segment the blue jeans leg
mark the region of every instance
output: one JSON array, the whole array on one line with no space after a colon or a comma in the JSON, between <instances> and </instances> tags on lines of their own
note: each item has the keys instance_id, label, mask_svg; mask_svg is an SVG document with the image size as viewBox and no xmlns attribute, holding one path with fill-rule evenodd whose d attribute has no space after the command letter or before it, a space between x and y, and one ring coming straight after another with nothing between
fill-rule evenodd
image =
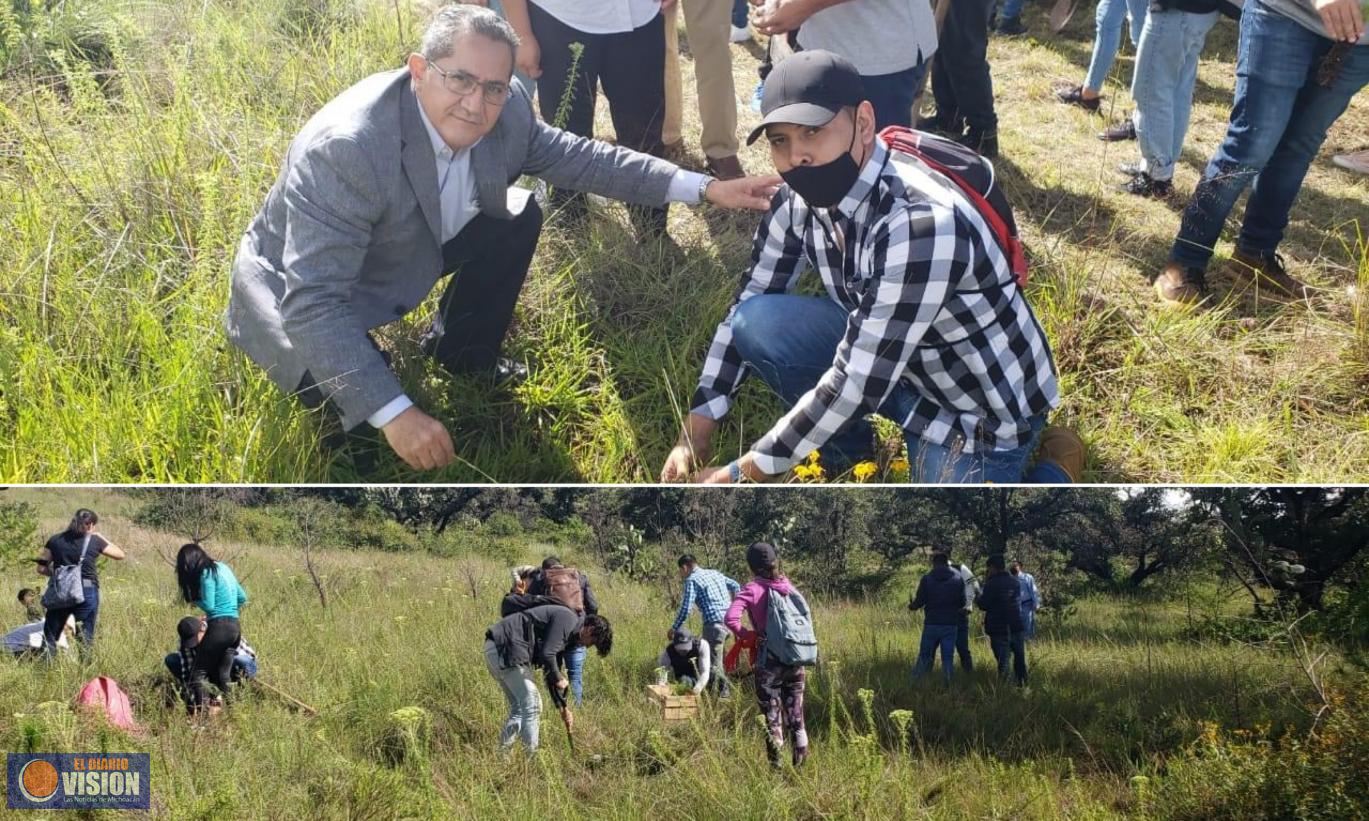
<instances>
[{"instance_id":1,"label":"blue jeans leg","mask_svg":"<svg viewBox=\"0 0 1369 821\"><path fill-rule=\"evenodd\" d=\"M744 28L748 23L749 5L747 0L734 0L731 21L732 26L738 28Z\"/></svg>"},{"instance_id":2,"label":"blue jeans leg","mask_svg":"<svg viewBox=\"0 0 1369 821\"><path fill-rule=\"evenodd\" d=\"M1002 19L1015 19L1020 16L1025 4L1025 0L1004 0L1002 7Z\"/></svg>"},{"instance_id":3,"label":"blue jeans leg","mask_svg":"<svg viewBox=\"0 0 1369 821\"><path fill-rule=\"evenodd\" d=\"M903 71L882 75L863 75L862 80L866 97L873 105L876 118L876 128L880 130L891 125L912 127L912 106L914 98L921 87L928 64L920 60L917 65Z\"/></svg>"},{"instance_id":4,"label":"blue jeans leg","mask_svg":"<svg viewBox=\"0 0 1369 821\"><path fill-rule=\"evenodd\" d=\"M578 646L566 654L566 661L567 675L573 696L574 703L577 707L581 705L583 694L583 672L587 651L586 647Z\"/></svg>"},{"instance_id":5,"label":"blue jeans leg","mask_svg":"<svg viewBox=\"0 0 1369 821\"><path fill-rule=\"evenodd\" d=\"M83 586L84 596L84 603L76 607L73 614L77 623L77 632L79 657L84 661L89 660L95 641L99 607L100 603L99 587L87 584Z\"/></svg>"},{"instance_id":6,"label":"blue jeans leg","mask_svg":"<svg viewBox=\"0 0 1369 821\"><path fill-rule=\"evenodd\" d=\"M836 348L846 329L847 313L829 298L765 293L751 298L739 305L731 321L734 342L744 362L790 407L814 386L831 365ZM911 480L920 483L1014 483L1022 481L1026 464L1046 423L1044 415L1030 419L1032 433L1028 442L1013 450L965 453L958 448L928 443L914 435L907 435ZM833 476L851 465L873 455L873 428L865 419L854 419L821 447L822 462ZM905 383L895 387L878 413L900 422L908 417L917 397Z\"/></svg>"},{"instance_id":7,"label":"blue jeans leg","mask_svg":"<svg viewBox=\"0 0 1369 821\"><path fill-rule=\"evenodd\" d=\"M1170 254L1171 260L1187 267L1206 267L1234 204L1247 187L1269 167L1271 176L1257 183L1266 189L1256 208L1255 235L1246 241L1267 244L1274 235L1281 236L1287 213L1310 163L1308 146L1331 125L1348 104L1349 98L1365 84L1368 57L1361 46L1348 53L1338 82L1325 94L1306 87L1314 85L1317 65L1333 43L1287 17L1265 9L1259 0L1250 0L1241 17L1234 102L1226 136L1209 163L1181 219L1181 225ZM1285 138L1295 111L1309 121L1298 124L1286 155L1287 165L1271 165L1270 161ZM1299 112L1299 100L1306 100L1310 107Z\"/></svg>"},{"instance_id":8,"label":"blue jeans leg","mask_svg":"<svg viewBox=\"0 0 1369 821\"><path fill-rule=\"evenodd\" d=\"M1208 32L1217 20L1218 13L1194 14L1177 10L1160 10L1149 14L1143 29L1132 89L1136 105L1134 118L1141 155L1141 169L1157 180L1171 180L1189 122L1199 57Z\"/></svg>"},{"instance_id":9,"label":"blue jeans leg","mask_svg":"<svg viewBox=\"0 0 1369 821\"><path fill-rule=\"evenodd\" d=\"M1096 92L1101 91L1104 83L1111 69L1120 45L1121 31L1127 8L1125 0L1100 0L1096 8L1095 21L1095 38L1088 69L1083 86Z\"/></svg>"},{"instance_id":10,"label":"blue jeans leg","mask_svg":"<svg viewBox=\"0 0 1369 821\"><path fill-rule=\"evenodd\" d=\"M952 663L957 633L957 625L930 625L924 624L918 656L913 672L913 677L917 678L930 671L938 648L941 653L944 680L948 685L953 679Z\"/></svg>"}]
</instances>

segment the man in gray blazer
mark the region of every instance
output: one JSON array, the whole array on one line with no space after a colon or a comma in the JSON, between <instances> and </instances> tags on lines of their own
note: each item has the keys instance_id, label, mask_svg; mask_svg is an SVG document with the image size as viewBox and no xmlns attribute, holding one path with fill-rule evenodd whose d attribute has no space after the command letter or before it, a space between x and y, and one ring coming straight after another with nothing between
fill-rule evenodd
<instances>
[{"instance_id":1,"label":"man in gray blazer","mask_svg":"<svg viewBox=\"0 0 1369 821\"><path fill-rule=\"evenodd\" d=\"M683 170L663 160L561 132L535 119L527 91L511 78L518 39L509 25L491 11L469 4L439 10L405 68L370 76L340 94L314 115L294 139L264 205L241 240L234 266L226 324L229 339L264 369L277 386L313 407L331 402L347 431L365 422L381 430L395 453L414 469L442 468L456 457L446 427L413 404L368 332L414 311L444 274L452 274L421 348L453 373L494 372L497 380L521 367L498 356L540 233L542 214L535 200L510 184L526 173L553 184L642 205L706 201L728 208L766 209L779 177L721 181Z\"/></svg>"}]
</instances>

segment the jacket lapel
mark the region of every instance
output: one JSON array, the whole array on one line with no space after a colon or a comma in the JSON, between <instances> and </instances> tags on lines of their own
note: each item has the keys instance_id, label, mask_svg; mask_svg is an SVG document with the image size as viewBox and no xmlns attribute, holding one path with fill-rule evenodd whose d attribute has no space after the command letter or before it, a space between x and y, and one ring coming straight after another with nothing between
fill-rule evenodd
<instances>
[{"instance_id":1,"label":"jacket lapel","mask_svg":"<svg viewBox=\"0 0 1369 821\"><path fill-rule=\"evenodd\" d=\"M429 136L420 116L416 97L407 84L401 91L401 155L403 168L435 241L441 242L441 214L436 175L436 161Z\"/></svg>"}]
</instances>

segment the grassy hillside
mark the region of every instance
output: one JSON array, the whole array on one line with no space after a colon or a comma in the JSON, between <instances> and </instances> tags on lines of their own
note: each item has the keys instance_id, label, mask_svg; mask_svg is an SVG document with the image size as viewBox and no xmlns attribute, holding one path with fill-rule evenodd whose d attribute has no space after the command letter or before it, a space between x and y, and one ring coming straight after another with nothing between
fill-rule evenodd
<instances>
[{"instance_id":1,"label":"grassy hillside","mask_svg":"<svg viewBox=\"0 0 1369 821\"><path fill-rule=\"evenodd\" d=\"M817 623L826 663L810 677L808 715L815 753L803 771L769 772L749 682L731 702L707 702L699 722L664 727L643 695L673 610L658 590L594 575L594 583L617 632L613 654L587 661L586 703L577 715L577 756L572 756L554 711L543 721L543 754L502 760L494 750L505 705L480 656L481 639L507 580L503 564L471 556L446 561L415 555L328 551L315 557L330 595L323 610L296 551L268 545L212 544L232 565L253 599L241 616L245 635L260 652L263 678L321 710L310 720L272 698L251 693L206 729L192 729L178 706L165 707L160 657L174 647L174 622L190 608L175 601L173 573L156 552L172 553L180 538L138 528L109 513L100 529L130 552L129 561L103 569L100 647L92 670L68 660L51 667L0 659L0 743L9 751L140 750L152 753L155 818L241 818L944 818L1287 817L1285 805L1310 818L1330 807L1349 818L1366 810L1354 802L1356 769L1368 762L1359 678L1331 656L1332 697L1344 699L1323 721L1319 753L1297 769L1278 756L1310 728L1314 693L1286 650L1197 643L1186 638L1184 607L1088 599L1065 625L1046 624L1030 650L1033 683L1025 693L995 681L985 641L974 641L980 669L947 692L936 678L913 685L907 675L921 621L902 608L905 588L862 603L818 602ZM148 735L132 739L72 715L66 706L86 677L111 674L129 690ZM5 594L31 578L10 570L0 575ZM21 616L13 602L0 609L7 625ZM1277 802L1289 791L1313 810ZM528 544L524 558L539 559L547 547ZM64 523L45 510L44 532ZM62 508L90 499L61 499Z\"/></svg>"},{"instance_id":2,"label":"grassy hillside","mask_svg":"<svg viewBox=\"0 0 1369 821\"><path fill-rule=\"evenodd\" d=\"M230 264L239 237L264 197L290 138L320 104L368 73L397 66L415 42L423 19L405 3L306 0L276 3L91 0L0 24L0 222L0 367L9 378L0 396L0 479L15 481L346 481L357 477L349 459L317 449L320 419L283 396L225 344L221 326ZM1033 36L991 43L1003 152L997 167L1018 211L1036 268L1030 295L1053 343L1065 394L1058 420L1078 429L1092 448L1088 478L1097 481L1331 481L1362 477L1369 454L1366 209L1369 182L1317 160L1294 212L1285 249L1295 273L1323 290L1308 305L1284 305L1237 291L1216 310L1192 314L1161 309L1150 290L1179 220L1174 207L1117 193L1117 163L1133 158L1134 144L1104 145L1093 137L1104 120L1054 103L1051 86L1083 76L1092 35L1092 13L1083 8L1063 38L1045 40L1042 14L1027 10ZM532 363L533 379L510 394L432 369L416 350L422 313L382 334L416 400L451 424L461 461L431 479L450 481L640 481L654 477L673 442L712 332L744 267L756 218L676 207L667 246L642 245L629 231L622 208L611 206L589 231L570 232L551 219L522 300L508 350ZM1234 28L1224 21L1214 31L1200 71L1193 126L1176 181L1186 193L1222 135L1233 81ZM719 440L720 458L743 450L776 419L776 405L752 384ZM1328 150L1349 150L1369 132L1369 105L1361 94L1328 138ZM738 96L749 101L761 45L733 47ZM1105 109L1115 119L1126 109L1131 58L1119 58ZM692 61L685 57L686 137L698 165ZM369 479L420 479L388 457ZM762 143L742 151L748 169L768 172L769 158ZM741 130L757 120L742 102ZM612 135L601 103L599 134Z\"/></svg>"}]
</instances>

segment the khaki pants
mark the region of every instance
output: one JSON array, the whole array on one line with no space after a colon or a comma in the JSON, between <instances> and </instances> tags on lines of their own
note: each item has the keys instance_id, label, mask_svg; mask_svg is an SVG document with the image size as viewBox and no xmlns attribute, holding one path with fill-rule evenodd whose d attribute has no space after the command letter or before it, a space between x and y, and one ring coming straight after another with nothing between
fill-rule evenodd
<instances>
[{"instance_id":1,"label":"khaki pants","mask_svg":"<svg viewBox=\"0 0 1369 821\"><path fill-rule=\"evenodd\" d=\"M682 82L678 52L678 9L683 5L689 46L694 60L699 113L702 124L701 147L706 158L720 158L737 154L739 145L737 134L737 105L730 52L731 0L677 0L666 13L665 114L663 141L668 145L682 140Z\"/></svg>"}]
</instances>

